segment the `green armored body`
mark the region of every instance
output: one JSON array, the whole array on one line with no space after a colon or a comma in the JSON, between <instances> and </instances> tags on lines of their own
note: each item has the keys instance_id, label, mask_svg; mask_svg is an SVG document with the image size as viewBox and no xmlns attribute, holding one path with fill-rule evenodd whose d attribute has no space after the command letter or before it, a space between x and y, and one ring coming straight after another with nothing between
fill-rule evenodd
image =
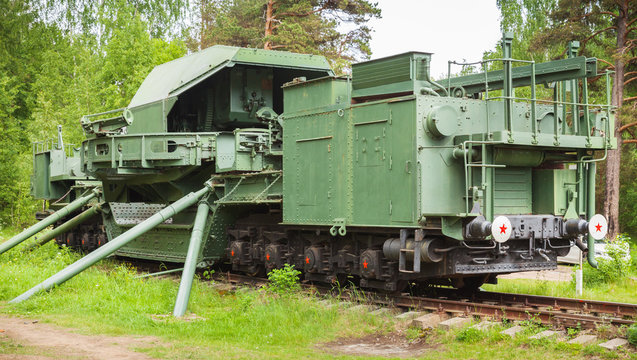
<instances>
[{"instance_id":1,"label":"green armored body","mask_svg":"<svg viewBox=\"0 0 637 360\"><path fill-rule=\"evenodd\" d=\"M199 187L214 174L250 173L252 179L243 181L242 192L248 191L248 183L270 181L281 176L281 144L273 137L281 134L271 130L263 113L267 110L271 118L283 112L283 84L297 77L313 78L331 75L331 71L324 57L219 46L214 47L156 67L147 77L127 108L117 111L115 117L86 116L81 120L88 139L83 145L83 161L86 171L102 181L105 201L109 204L110 214L104 216L105 229L111 239L144 220L165 206ZM118 255L165 261L181 262L185 260L195 209L187 209L118 251ZM211 263L224 257L227 245L225 230L235 213L244 209L232 209L218 214L216 219L207 223L212 236L203 248L202 259ZM269 190L280 194L282 181Z\"/></svg>"},{"instance_id":2,"label":"green armored body","mask_svg":"<svg viewBox=\"0 0 637 360\"><path fill-rule=\"evenodd\" d=\"M176 314L183 313L194 266L226 261L237 271L258 275L289 262L304 271L306 279L328 282L353 275L363 287L399 290L410 280L472 289L505 273L556 268L557 255L564 255L572 246L588 249L579 239L590 232L598 239L606 234L605 218L594 214L595 165L616 144L611 106L588 104L587 79L598 76L595 59L576 56L576 44L571 44L568 58L541 64L510 59L511 37L504 36L502 70L433 81L429 75L431 54L412 52L352 65L352 77L335 77L322 56L216 46L160 66L150 73L127 108L81 119L87 138L78 150L82 172L99 182L101 222L108 244L14 300L19 302L36 292L58 284L111 253L127 257L186 263ZM59 178L36 177L35 189L55 187ZM549 98L536 98L536 85L545 85L554 94ZM529 87L530 98L515 97L513 89ZM58 165L41 160L35 168ZM60 237L82 235L70 230Z\"/></svg>"}]
</instances>

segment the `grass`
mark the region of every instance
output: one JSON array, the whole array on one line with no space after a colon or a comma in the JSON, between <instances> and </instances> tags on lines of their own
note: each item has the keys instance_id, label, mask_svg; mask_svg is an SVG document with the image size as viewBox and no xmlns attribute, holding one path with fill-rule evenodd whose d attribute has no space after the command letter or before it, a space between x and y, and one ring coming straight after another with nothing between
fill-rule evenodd
<instances>
[{"instance_id":1,"label":"grass","mask_svg":"<svg viewBox=\"0 0 637 360\"><path fill-rule=\"evenodd\" d=\"M497 285L487 284L483 285L482 289L489 291L493 291L509 293L519 293L537 295L554 296L594 300L630 303L637 303L637 291L634 290L637 285L637 245L633 242L631 245L631 259L632 263L629 276L620 280L610 283L603 283L599 282L588 285L586 277L588 272L599 271L588 267L584 273L584 286L582 296L576 296L574 281L567 282L523 279L499 279Z\"/></svg>"},{"instance_id":2,"label":"grass","mask_svg":"<svg viewBox=\"0 0 637 360\"><path fill-rule=\"evenodd\" d=\"M554 296L594 300L630 303L637 303L637 292L635 289L637 282L631 279L626 279L610 284L599 284L589 287L584 287L582 296L576 296L574 282L547 281L524 279L499 279L497 285L487 284L482 286L483 290L510 293L518 293L536 295Z\"/></svg>"},{"instance_id":3,"label":"grass","mask_svg":"<svg viewBox=\"0 0 637 360\"><path fill-rule=\"evenodd\" d=\"M325 309L315 297L302 295L278 296L264 291L250 290L220 295L209 282L196 280L193 285L189 309L206 320L186 322L167 317L165 321L154 321L151 315L172 313L179 283L171 279L135 279L136 271L124 264L109 259L87 270L48 293L38 295L19 304L6 304L0 308L0 313L37 318L63 326L77 328L81 333L115 335L146 335L159 337L167 341L167 346L146 350L153 356L169 358L288 358L300 356L317 357L314 344L333 340L338 337L361 336L370 332L387 331L391 326L387 319L359 313L355 314L334 309ZM33 252L23 254L17 248L0 256L0 301L5 303L78 259L79 255L50 243Z\"/></svg>"},{"instance_id":4,"label":"grass","mask_svg":"<svg viewBox=\"0 0 637 360\"><path fill-rule=\"evenodd\" d=\"M536 325L529 326L522 333L512 338L499 333L508 326L500 324L486 330L480 331L466 327L454 332L434 331L429 340L447 344L444 352L428 354L421 359L451 358L456 359L488 359L492 358L503 359L588 359L592 358L611 359L637 359L637 355L629 349L622 349L615 353L607 351L596 346L583 347L579 345L574 345L549 339L529 339L533 335L543 329Z\"/></svg>"},{"instance_id":5,"label":"grass","mask_svg":"<svg viewBox=\"0 0 637 360\"><path fill-rule=\"evenodd\" d=\"M169 359L218 359L222 358L279 359L309 358L313 359L352 358L357 357L327 353L322 344L340 338L358 337L374 333L387 333L394 330L394 320L390 317L373 316L363 312L348 312L336 307L328 308L320 304L318 298L301 293L282 297L267 291L250 289L227 293L219 293L209 281L194 280L189 310L204 319L199 321L176 320L169 316L155 321L153 315L171 314L178 287L176 280L152 278L135 279L137 272L128 265L112 260L103 261L48 293L38 295L19 304L6 304L10 300L78 259L79 255L50 243L32 252L22 254L19 248L0 255L0 314L33 318L89 334L154 336L163 345L136 349L153 357ZM405 330L402 336L411 341L426 341L429 347L422 353L421 359L453 358L458 359L511 359L539 357L561 359L614 358L598 348L585 348L547 341L532 341L528 339L529 333L511 340L499 334L500 326L486 332L468 330L423 332L413 329ZM517 281L503 281L497 291L529 289L546 294L554 285L529 282L519 286ZM17 345L0 336L0 353L37 355L39 350ZM637 359L634 355L619 353L618 358ZM13 234L6 232L0 232L0 242ZM568 290L555 288L555 292L563 293ZM616 291L623 294L624 288L620 286Z\"/></svg>"},{"instance_id":6,"label":"grass","mask_svg":"<svg viewBox=\"0 0 637 360\"><path fill-rule=\"evenodd\" d=\"M500 332L514 324L508 323L499 323L492 327L484 330L473 329L468 325L461 329L449 331L437 330L420 330L413 328L407 329L406 336L412 341L422 341L433 346L419 357L419 359L507 359L513 360L520 359L623 359L637 360L637 354L630 348L622 348L614 352L608 351L595 345L583 346L575 344L569 344L551 339L530 339L534 335L546 328L533 322L525 322L525 330L511 338ZM572 331L567 334L568 339L576 337L579 331Z\"/></svg>"}]
</instances>

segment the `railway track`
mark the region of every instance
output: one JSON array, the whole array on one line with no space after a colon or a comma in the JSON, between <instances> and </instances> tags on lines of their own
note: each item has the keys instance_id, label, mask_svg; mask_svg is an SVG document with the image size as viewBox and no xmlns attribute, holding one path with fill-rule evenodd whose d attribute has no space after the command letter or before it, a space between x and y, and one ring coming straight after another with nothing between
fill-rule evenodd
<instances>
[{"instance_id":1,"label":"railway track","mask_svg":"<svg viewBox=\"0 0 637 360\"><path fill-rule=\"evenodd\" d=\"M501 320L527 320L557 327L576 327L586 329L594 329L600 325L627 326L632 325L637 318L637 304L632 304L520 294L513 294L483 291L479 291L469 296L464 296L453 289L445 288L435 288L435 295L422 296L396 295L346 291L341 291L335 296L340 296L343 300L365 302L372 304L384 306L393 306L406 310L428 311ZM216 276L216 279L238 284L264 285L268 279L245 276L228 273ZM321 294L335 293L331 288L312 285L305 285Z\"/></svg>"}]
</instances>

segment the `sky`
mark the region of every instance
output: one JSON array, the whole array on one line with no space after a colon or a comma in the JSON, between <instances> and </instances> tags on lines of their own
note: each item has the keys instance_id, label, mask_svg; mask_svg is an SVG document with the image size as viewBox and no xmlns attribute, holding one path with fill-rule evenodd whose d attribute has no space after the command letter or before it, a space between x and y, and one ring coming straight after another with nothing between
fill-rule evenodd
<instances>
[{"instance_id":1,"label":"sky","mask_svg":"<svg viewBox=\"0 0 637 360\"><path fill-rule=\"evenodd\" d=\"M447 77L447 60L474 62L481 60L485 51L495 49L501 37L499 14L495 0L374 0L382 11L382 19L372 19L369 23L373 30L371 42L372 60L409 51L419 51L432 53L431 75L435 78ZM458 72L460 67L452 68L452 72Z\"/></svg>"}]
</instances>

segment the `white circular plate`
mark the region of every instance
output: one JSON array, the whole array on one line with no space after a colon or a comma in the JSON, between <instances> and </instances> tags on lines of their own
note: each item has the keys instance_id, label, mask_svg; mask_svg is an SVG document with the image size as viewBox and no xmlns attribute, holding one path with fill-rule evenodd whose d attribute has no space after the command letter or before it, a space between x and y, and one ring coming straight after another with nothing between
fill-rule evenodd
<instances>
[{"instance_id":1,"label":"white circular plate","mask_svg":"<svg viewBox=\"0 0 637 360\"><path fill-rule=\"evenodd\" d=\"M603 215L599 214L594 214L589 221L588 228L590 235L596 240L600 240L604 238L607 234L608 230L608 226L607 221Z\"/></svg>"},{"instance_id":2,"label":"white circular plate","mask_svg":"<svg viewBox=\"0 0 637 360\"><path fill-rule=\"evenodd\" d=\"M512 228L510 220L504 216L498 216L493 220L491 228L491 233L495 241L501 243L506 242L511 236L512 232Z\"/></svg>"}]
</instances>

